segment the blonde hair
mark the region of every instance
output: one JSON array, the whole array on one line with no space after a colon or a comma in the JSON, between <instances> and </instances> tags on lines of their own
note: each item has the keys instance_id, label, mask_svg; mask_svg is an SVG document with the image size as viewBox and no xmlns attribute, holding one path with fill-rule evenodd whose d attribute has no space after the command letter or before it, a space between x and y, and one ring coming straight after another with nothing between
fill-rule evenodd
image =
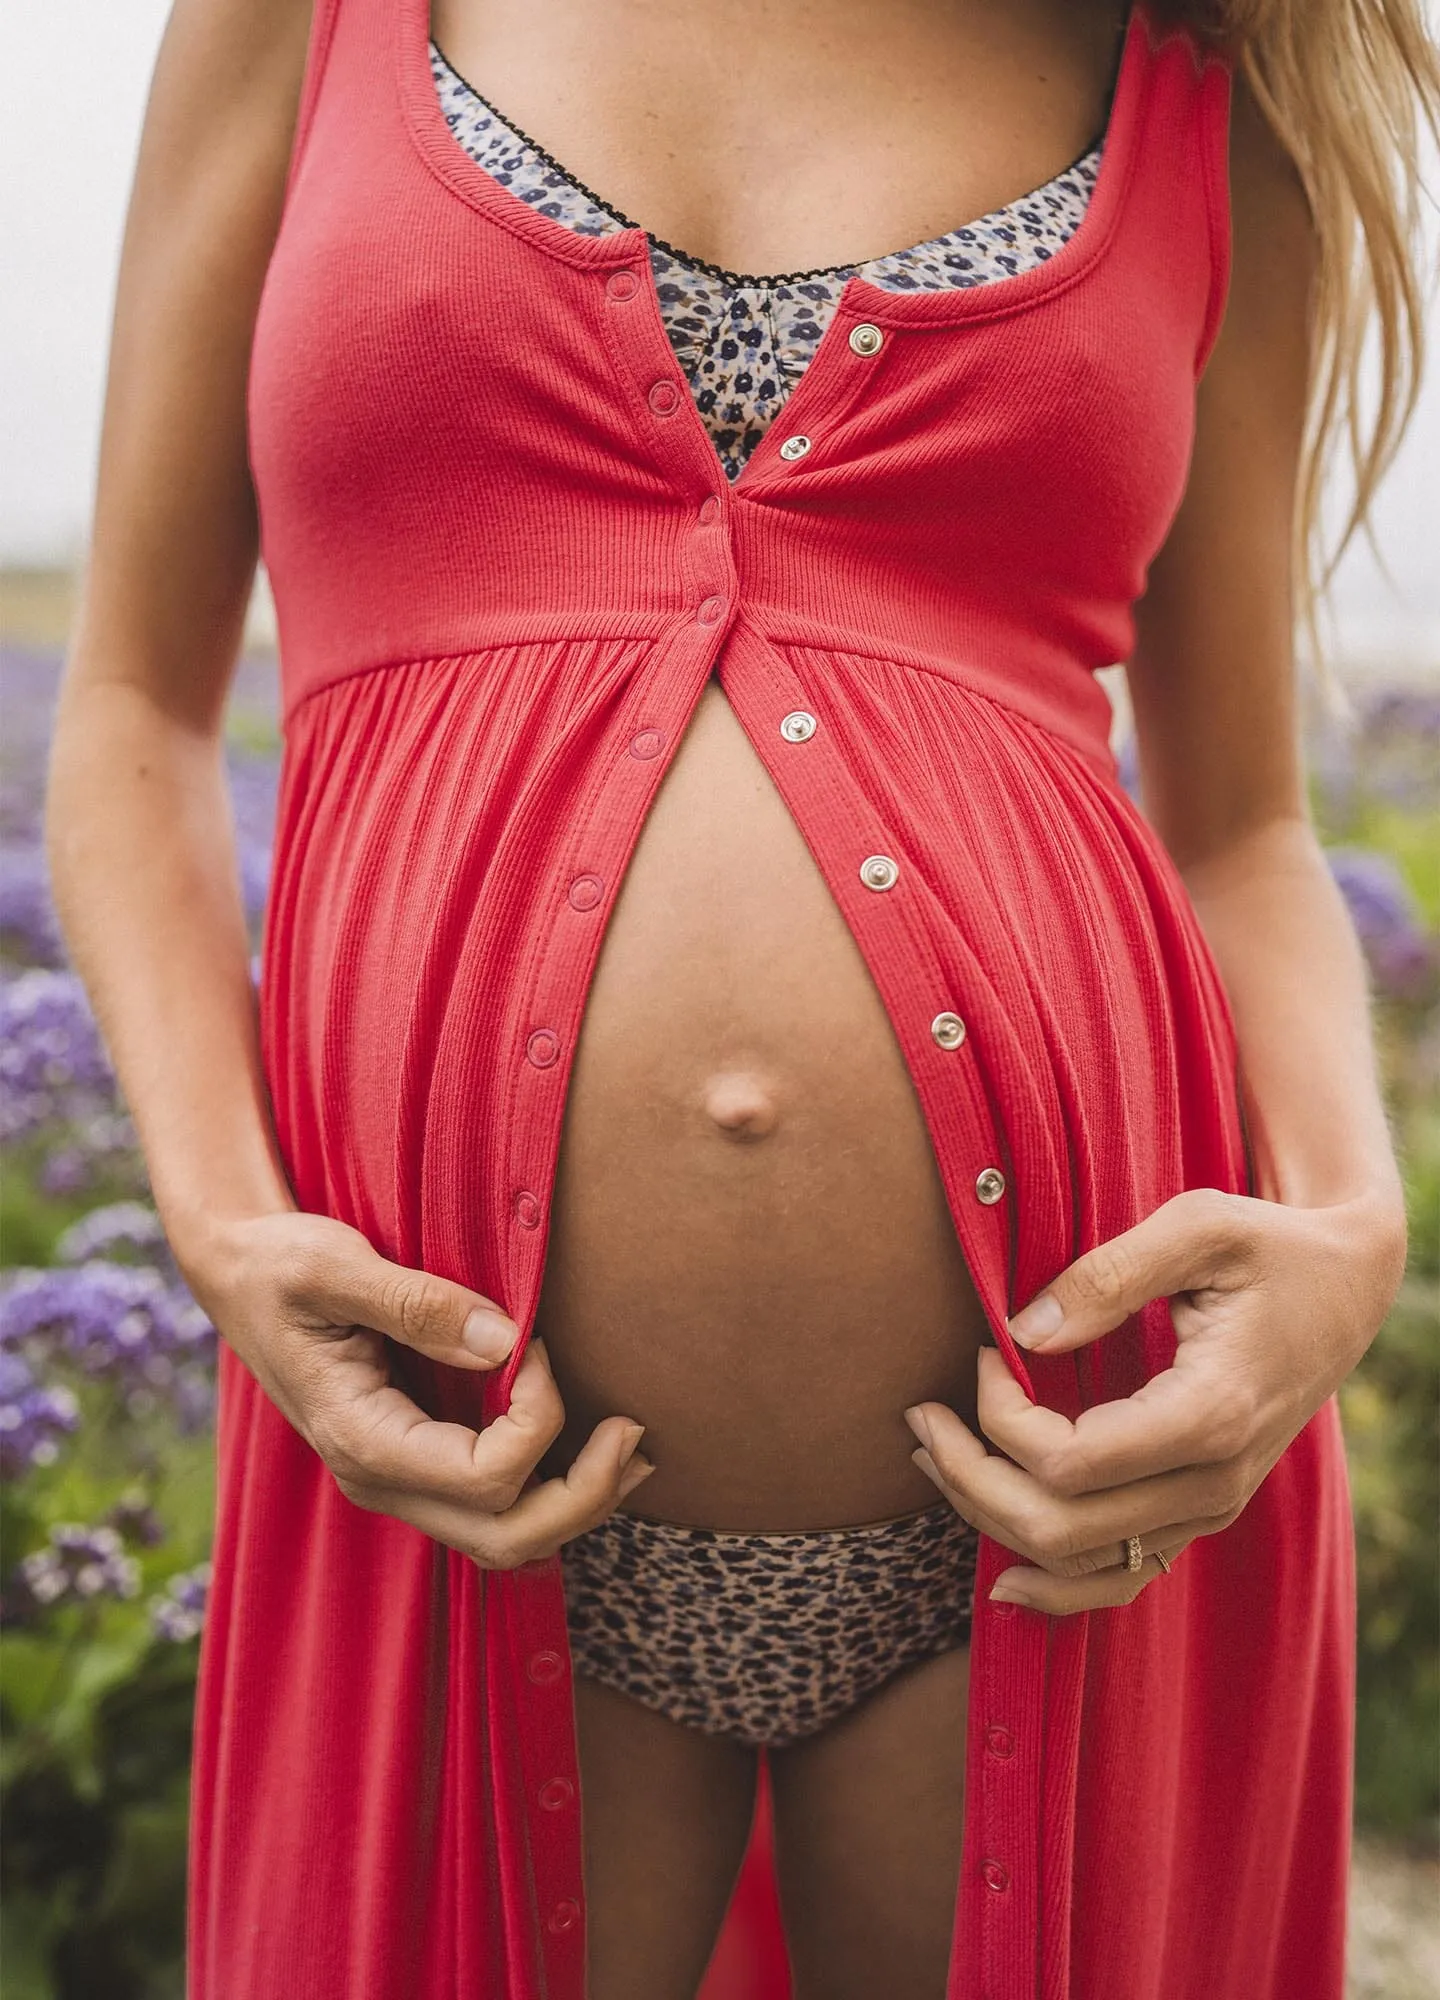
<instances>
[{"instance_id":1,"label":"blonde hair","mask_svg":"<svg viewBox=\"0 0 1440 2000\"><path fill-rule=\"evenodd\" d=\"M1296 504L1295 542L1298 620L1319 663L1318 606L1346 547L1368 520L1369 509L1415 407L1425 355L1425 302L1421 254L1421 144L1425 131L1440 140L1440 54L1427 29L1424 0L1170 0L1160 9L1228 53L1301 177L1313 218L1317 247L1310 412ZM1327 546L1321 515L1322 490L1343 442L1353 479L1353 503L1332 544ZM1379 390L1367 415L1360 364L1374 328Z\"/></svg>"}]
</instances>

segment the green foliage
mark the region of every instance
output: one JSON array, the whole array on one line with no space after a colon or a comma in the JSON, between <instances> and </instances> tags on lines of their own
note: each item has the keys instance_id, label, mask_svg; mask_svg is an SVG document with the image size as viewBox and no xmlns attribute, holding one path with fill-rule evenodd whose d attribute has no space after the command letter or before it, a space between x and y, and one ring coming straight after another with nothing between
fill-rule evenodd
<instances>
[{"instance_id":1,"label":"green foliage","mask_svg":"<svg viewBox=\"0 0 1440 2000\"><path fill-rule=\"evenodd\" d=\"M1356 1527L1359 1597L1356 1810L1358 1823L1404 1837L1434 1833L1440 1812L1440 1582L1436 1559L1436 1525L1440 1518L1440 1464L1436 1454L1435 1413L1440 1401L1440 1289L1431 1278L1411 1278L1366 1359L1340 1391Z\"/></svg>"},{"instance_id":2,"label":"green foliage","mask_svg":"<svg viewBox=\"0 0 1440 2000\"><path fill-rule=\"evenodd\" d=\"M66 1675L49 1732L34 1715L20 1751L6 1759L4 1820L0 1832L5 1884L4 1991L9 2000L180 2000L183 1993L184 1883L196 1643L148 1642L133 1628L96 1643L97 1662L88 1672L77 1664ZM32 1696L52 1664L31 1654L18 1677L33 1678ZM85 1653L84 1634L76 1633L76 1653Z\"/></svg>"}]
</instances>

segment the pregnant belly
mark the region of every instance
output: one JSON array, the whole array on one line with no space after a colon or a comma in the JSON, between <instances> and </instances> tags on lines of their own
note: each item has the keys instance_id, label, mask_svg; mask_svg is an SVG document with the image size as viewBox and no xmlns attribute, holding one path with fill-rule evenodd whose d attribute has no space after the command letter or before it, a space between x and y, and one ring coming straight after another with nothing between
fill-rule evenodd
<instances>
[{"instance_id":1,"label":"pregnant belly","mask_svg":"<svg viewBox=\"0 0 1440 2000\"><path fill-rule=\"evenodd\" d=\"M621 1412L647 1425L643 1449L658 1468L627 1506L650 1517L737 1531L793 1530L876 1520L934 1503L936 1490L911 1463L905 1406L937 1397L974 1422L976 1354L986 1329L957 1241L918 1100L886 1013L859 951L792 818L716 682L708 685L647 818L605 934L570 1078L537 1331L544 1336L568 1417L548 1470L567 1463L597 1420Z\"/></svg>"}]
</instances>

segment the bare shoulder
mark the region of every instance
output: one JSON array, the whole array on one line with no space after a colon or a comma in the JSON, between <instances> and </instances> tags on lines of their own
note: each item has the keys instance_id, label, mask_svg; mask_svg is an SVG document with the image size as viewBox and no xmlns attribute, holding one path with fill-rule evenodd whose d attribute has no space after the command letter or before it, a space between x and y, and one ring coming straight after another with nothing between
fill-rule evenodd
<instances>
[{"instance_id":1,"label":"bare shoulder","mask_svg":"<svg viewBox=\"0 0 1440 2000\"><path fill-rule=\"evenodd\" d=\"M1305 344L1318 244L1308 199L1297 166L1270 123L1245 77L1237 72L1233 88L1229 150L1231 281L1216 363L1224 367L1222 349L1279 341L1287 350L1282 366L1293 367L1295 343Z\"/></svg>"},{"instance_id":2,"label":"bare shoulder","mask_svg":"<svg viewBox=\"0 0 1440 2000\"><path fill-rule=\"evenodd\" d=\"M1198 390L1194 444L1187 489L1165 545L1151 564L1147 589L1136 608L1136 644L1129 666L1147 811L1183 868L1228 847L1256 827L1303 813L1303 782L1298 760L1291 634L1294 608L1293 521L1310 383L1316 236L1301 177L1246 83L1236 76L1230 136L1231 276L1222 325Z\"/></svg>"},{"instance_id":3,"label":"bare shoulder","mask_svg":"<svg viewBox=\"0 0 1440 2000\"><path fill-rule=\"evenodd\" d=\"M312 13L312 0L173 0L159 51L146 112L132 202L132 216L218 198L225 178L240 178L261 199L283 181L299 101Z\"/></svg>"}]
</instances>

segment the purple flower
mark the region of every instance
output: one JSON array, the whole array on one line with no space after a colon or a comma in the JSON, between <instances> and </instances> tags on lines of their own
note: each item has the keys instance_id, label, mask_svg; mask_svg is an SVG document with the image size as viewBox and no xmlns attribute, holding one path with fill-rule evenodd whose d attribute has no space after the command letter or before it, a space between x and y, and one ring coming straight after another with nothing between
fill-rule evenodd
<instances>
[{"instance_id":1,"label":"purple flower","mask_svg":"<svg viewBox=\"0 0 1440 2000\"><path fill-rule=\"evenodd\" d=\"M1361 848L1341 847L1328 850L1327 860L1344 897L1378 990L1388 998L1413 1001L1423 998L1437 971L1436 941L1425 932L1416 903L1396 864L1388 855Z\"/></svg>"},{"instance_id":2,"label":"purple flower","mask_svg":"<svg viewBox=\"0 0 1440 2000\"><path fill-rule=\"evenodd\" d=\"M1327 820L1335 826L1347 824L1372 801L1406 812L1431 812L1440 796L1440 694L1419 688L1381 690L1364 701L1354 725L1324 724L1315 730L1308 758Z\"/></svg>"},{"instance_id":3,"label":"purple flower","mask_svg":"<svg viewBox=\"0 0 1440 2000\"><path fill-rule=\"evenodd\" d=\"M124 1540L146 1546L155 1546L164 1540L166 1531L162 1522L141 1492L133 1491L123 1496L107 1512L104 1518L105 1525L114 1528Z\"/></svg>"},{"instance_id":4,"label":"purple flower","mask_svg":"<svg viewBox=\"0 0 1440 2000\"><path fill-rule=\"evenodd\" d=\"M54 1463L60 1451L59 1438L75 1430L79 1419L79 1406L73 1393L62 1385L38 1385L29 1362L19 1353L0 1348L0 1475L15 1479L33 1467Z\"/></svg>"},{"instance_id":5,"label":"purple flower","mask_svg":"<svg viewBox=\"0 0 1440 2000\"><path fill-rule=\"evenodd\" d=\"M74 1267L98 1258L144 1264L162 1271L173 1280L176 1274L162 1225L154 1209L139 1201L122 1201L93 1209L63 1233L54 1247L57 1263Z\"/></svg>"},{"instance_id":6,"label":"purple flower","mask_svg":"<svg viewBox=\"0 0 1440 2000\"><path fill-rule=\"evenodd\" d=\"M258 926L263 915L271 871L273 834L278 780L278 761L274 755L261 755L232 749L227 760L228 779L237 838L240 884L248 924Z\"/></svg>"},{"instance_id":7,"label":"purple flower","mask_svg":"<svg viewBox=\"0 0 1440 2000\"><path fill-rule=\"evenodd\" d=\"M252 926L258 925L263 917L268 890L272 858L271 847L248 842L240 845L239 862L242 897L247 921Z\"/></svg>"},{"instance_id":8,"label":"purple flower","mask_svg":"<svg viewBox=\"0 0 1440 2000\"><path fill-rule=\"evenodd\" d=\"M141 1586L140 1569L134 1558L125 1553L118 1531L110 1525L60 1524L50 1529L49 1544L25 1556L18 1567L16 1612L106 1597L126 1599L137 1596Z\"/></svg>"},{"instance_id":9,"label":"purple flower","mask_svg":"<svg viewBox=\"0 0 1440 2000\"><path fill-rule=\"evenodd\" d=\"M39 1167L37 1177L41 1191L50 1196L63 1198L80 1192L88 1186L93 1176L95 1163L82 1147L61 1145L48 1151Z\"/></svg>"},{"instance_id":10,"label":"purple flower","mask_svg":"<svg viewBox=\"0 0 1440 2000\"><path fill-rule=\"evenodd\" d=\"M78 1124L103 1146L114 1145L117 1135L109 1126L130 1123L117 1115L114 1077L81 982L73 972L31 968L0 982L0 1139L15 1141L56 1123Z\"/></svg>"},{"instance_id":11,"label":"purple flower","mask_svg":"<svg viewBox=\"0 0 1440 2000\"><path fill-rule=\"evenodd\" d=\"M1132 728L1126 734L1116 754L1118 783L1135 804L1140 804L1140 785L1137 738Z\"/></svg>"},{"instance_id":12,"label":"purple flower","mask_svg":"<svg viewBox=\"0 0 1440 2000\"><path fill-rule=\"evenodd\" d=\"M95 1260L74 1268L18 1271L0 1291L0 1350L25 1349L28 1359L65 1359L88 1375L114 1381L132 1415L141 1416L168 1399L184 1430L199 1429L213 1410L214 1328L185 1288L154 1269Z\"/></svg>"},{"instance_id":13,"label":"purple flower","mask_svg":"<svg viewBox=\"0 0 1440 2000\"><path fill-rule=\"evenodd\" d=\"M47 869L42 845L33 839L0 843L0 938L22 962L39 967L58 967L64 964L64 950L50 894Z\"/></svg>"},{"instance_id":14,"label":"purple flower","mask_svg":"<svg viewBox=\"0 0 1440 2000\"><path fill-rule=\"evenodd\" d=\"M1428 746L1432 768L1440 758L1440 691L1426 688L1393 688L1379 691L1366 704L1363 715L1364 736L1371 741L1396 738Z\"/></svg>"},{"instance_id":15,"label":"purple flower","mask_svg":"<svg viewBox=\"0 0 1440 2000\"><path fill-rule=\"evenodd\" d=\"M197 1637L203 1626L212 1567L208 1561L171 1577L164 1593L149 1600L152 1623L157 1637L174 1642L182 1642Z\"/></svg>"}]
</instances>

